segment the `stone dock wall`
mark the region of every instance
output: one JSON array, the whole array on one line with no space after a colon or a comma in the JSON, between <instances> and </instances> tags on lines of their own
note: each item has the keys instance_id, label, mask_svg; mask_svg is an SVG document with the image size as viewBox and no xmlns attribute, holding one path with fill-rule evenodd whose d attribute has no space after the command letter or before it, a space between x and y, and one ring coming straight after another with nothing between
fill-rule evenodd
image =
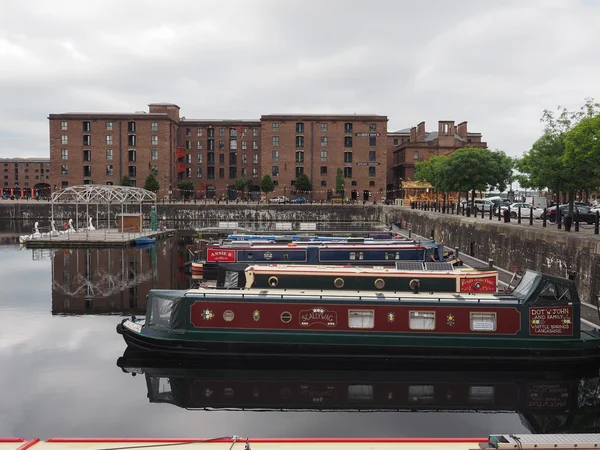
<instances>
[{"instance_id":1,"label":"stone dock wall","mask_svg":"<svg viewBox=\"0 0 600 450\"><path fill-rule=\"evenodd\" d=\"M500 222L493 220L445 214L428 211L413 210L406 208L385 208L382 212L382 220L401 224L406 220L406 225L410 224L413 231L419 235L428 237L433 235L437 240L452 248L458 247L459 251L484 261L492 259L495 265L509 271L518 266L520 272L526 269L532 269L559 276L567 276L568 271L574 271L579 292L582 300L597 305L597 297L600 293L600 236L589 233L566 232L550 226L546 228Z\"/></svg>"},{"instance_id":2,"label":"stone dock wall","mask_svg":"<svg viewBox=\"0 0 600 450\"><path fill-rule=\"evenodd\" d=\"M495 265L507 270L518 267L520 271L532 269L560 276L566 276L568 271L574 271L581 297L585 301L596 304L600 289L600 237L589 233L570 233L551 227L543 228L513 223L507 224L493 220L445 214L428 211L412 210L408 208L378 205L363 206L337 205L278 205L232 204L209 205L179 204L159 204L157 208L160 219L165 214L169 226L180 229L193 228L221 222L239 222L240 226L249 224L257 227L278 222L291 222L295 224L306 222L315 222L329 226L339 224L355 230L372 228L375 224L402 224L405 220L416 234L428 237L432 235L449 247L458 247L459 251L485 261L492 258ZM26 229L32 227L34 221L39 221L40 226L49 226L51 206L48 202L17 202L3 201L0 205L0 218L9 223L22 223ZM54 206L57 228L64 221L75 217L75 204L59 204ZM99 222L105 221L108 215L106 206L100 206L98 210ZM79 224L85 224L86 218L85 207L79 206ZM120 205L112 205L111 218L122 211ZM96 208L93 204L89 210L96 224ZM146 218L151 208L147 204L143 209ZM139 212L139 207L130 207L128 212ZM328 229L320 227L317 232L323 234Z\"/></svg>"}]
</instances>

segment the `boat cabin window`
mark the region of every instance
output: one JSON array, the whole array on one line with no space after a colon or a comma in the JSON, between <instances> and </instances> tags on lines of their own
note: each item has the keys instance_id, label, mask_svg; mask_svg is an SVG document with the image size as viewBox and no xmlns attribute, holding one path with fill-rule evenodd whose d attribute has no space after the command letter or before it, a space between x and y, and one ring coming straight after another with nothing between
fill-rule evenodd
<instances>
[{"instance_id":1,"label":"boat cabin window","mask_svg":"<svg viewBox=\"0 0 600 450\"><path fill-rule=\"evenodd\" d=\"M470 386L469 391L469 403L475 403L479 404L494 403L495 391L493 386Z\"/></svg>"},{"instance_id":2,"label":"boat cabin window","mask_svg":"<svg viewBox=\"0 0 600 450\"><path fill-rule=\"evenodd\" d=\"M349 260L363 260L364 258L364 254L361 250L361 252L349 252Z\"/></svg>"},{"instance_id":3,"label":"boat cabin window","mask_svg":"<svg viewBox=\"0 0 600 450\"><path fill-rule=\"evenodd\" d=\"M349 328L371 329L374 328L374 310L349 310Z\"/></svg>"},{"instance_id":4,"label":"boat cabin window","mask_svg":"<svg viewBox=\"0 0 600 450\"><path fill-rule=\"evenodd\" d=\"M385 259L388 260L399 260L400 258L399 252L385 252Z\"/></svg>"},{"instance_id":5,"label":"boat cabin window","mask_svg":"<svg viewBox=\"0 0 600 450\"><path fill-rule=\"evenodd\" d=\"M409 386L408 394L408 398L409 402L414 403L430 403L434 401L434 385L416 385L414 386Z\"/></svg>"},{"instance_id":6,"label":"boat cabin window","mask_svg":"<svg viewBox=\"0 0 600 450\"><path fill-rule=\"evenodd\" d=\"M476 331L491 332L496 331L497 327L497 317L496 313L482 313L472 312L470 319L470 327L471 331Z\"/></svg>"},{"instance_id":7,"label":"boat cabin window","mask_svg":"<svg viewBox=\"0 0 600 450\"><path fill-rule=\"evenodd\" d=\"M435 330L435 312L431 311L410 311L409 322L409 328L412 330Z\"/></svg>"},{"instance_id":8,"label":"boat cabin window","mask_svg":"<svg viewBox=\"0 0 600 450\"><path fill-rule=\"evenodd\" d=\"M372 385L348 385L348 402L362 402L373 401L374 398L373 387Z\"/></svg>"}]
</instances>

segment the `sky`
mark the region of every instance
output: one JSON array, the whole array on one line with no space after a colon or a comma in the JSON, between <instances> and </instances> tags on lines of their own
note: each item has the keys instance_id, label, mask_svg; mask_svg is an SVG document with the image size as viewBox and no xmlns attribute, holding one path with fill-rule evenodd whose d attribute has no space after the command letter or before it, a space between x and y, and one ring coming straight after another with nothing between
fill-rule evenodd
<instances>
[{"instance_id":1,"label":"sky","mask_svg":"<svg viewBox=\"0 0 600 450\"><path fill-rule=\"evenodd\" d=\"M457 0L453 1L351 0L240 0L214 1L197 0L95 1L2 0L0 18L0 157L49 156L48 114L66 112L128 112L148 110L148 102L172 102L181 106L181 115L191 119L258 118L264 113L367 113L388 115L388 131L414 126L425 120L427 131L437 131L437 120L467 121L470 132L480 132L490 148L502 150L512 156L521 156L542 133L540 118L544 109L556 110L559 105L576 111L588 98L600 99L600 1L591 0Z\"/></svg>"}]
</instances>

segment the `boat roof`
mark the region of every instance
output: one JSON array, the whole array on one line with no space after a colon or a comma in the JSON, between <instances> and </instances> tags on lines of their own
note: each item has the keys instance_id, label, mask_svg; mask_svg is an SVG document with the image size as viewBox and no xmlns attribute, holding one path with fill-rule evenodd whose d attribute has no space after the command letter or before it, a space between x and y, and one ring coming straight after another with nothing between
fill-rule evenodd
<instances>
[{"instance_id":1,"label":"boat roof","mask_svg":"<svg viewBox=\"0 0 600 450\"><path fill-rule=\"evenodd\" d=\"M506 293L479 293L475 294L463 293L421 293L417 294L395 291L378 292L374 291L353 291L298 289L273 289L249 288L240 290L198 287L185 291L184 297L192 300L209 297L216 300L221 297L241 299L268 299L272 300L281 299L288 301L305 301L309 299L332 301L346 301L407 302L437 302L441 303L448 302L455 303L459 302L470 303L500 303L505 304L509 302L516 304L520 302L518 298L511 294ZM156 295L161 296L161 292L157 291ZM173 292L182 292L180 291L166 291L166 293Z\"/></svg>"},{"instance_id":2,"label":"boat roof","mask_svg":"<svg viewBox=\"0 0 600 450\"><path fill-rule=\"evenodd\" d=\"M371 249L379 247L383 249L427 248L436 247L439 245L417 243L413 242L400 243L395 241L387 243L383 242L362 243L356 244L343 242L339 243L323 243L317 242L284 244L278 243L259 242L249 241L237 241L233 242L209 244L207 247L212 249L216 248L231 249L266 249L270 250L277 249L286 249L316 247L323 249Z\"/></svg>"},{"instance_id":3,"label":"boat roof","mask_svg":"<svg viewBox=\"0 0 600 450\"><path fill-rule=\"evenodd\" d=\"M447 277L453 277L472 274L480 276L491 275L497 275L497 270L492 269L488 270L481 270L469 267L457 267L450 263L444 262L416 262L409 267L420 267L418 268L404 268L402 263L397 262L396 267L380 266L363 267L359 266L321 265L277 264L251 265L247 266L245 271L260 274L286 273L296 275L307 275L314 276L339 274L348 275L391 275L408 274L416 276L422 275ZM223 265L225 270L229 269L224 263Z\"/></svg>"}]
</instances>

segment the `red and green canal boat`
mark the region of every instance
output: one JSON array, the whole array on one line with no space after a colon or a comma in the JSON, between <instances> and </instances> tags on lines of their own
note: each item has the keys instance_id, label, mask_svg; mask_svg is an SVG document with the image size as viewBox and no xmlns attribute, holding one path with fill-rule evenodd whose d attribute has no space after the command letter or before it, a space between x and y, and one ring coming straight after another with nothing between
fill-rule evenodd
<instances>
[{"instance_id":1,"label":"red and green canal boat","mask_svg":"<svg viewBox=\"0 0 600 450\"><path fill-rule=\"evenodd\" d=\"M286 265L277 264L248 266L243 273L246 288L274 289L297 289L359 291L370 290L400 292L433 292L492 293L498 291L498 271L490 268L481 270L464 266L458 266L445 262L427 262L405 261L396 263L396 267L373 266L369 267L353 266ZM226 265L221 265L218 270L226 272L222 277L218 272L217 283L223 278L223 288L229 271ZM231 279L243 279L240 272L238 278L230 274Z\"/></svg>"},{"instance_id":2,"label":"red and green canal boat","mask_svg":"<svg viewBox=\"0 0 600 450\"><path fill-rule=\"evenodd\" d=\"M116 328L129 346L159 354L187 356L225 355L236 357L268 356L280 359L291 356L309 356L316 359L341 358L385 358L404 362L416 360L510 362L543 365L596 362L600 356L600 332L581 330L580 317L580 301L574 281L528 270L511 293L416 293L367 291L343 292L332 290L230 289L150 290L146 320L124 319Z\"/></svg>"},{"instance_id":3,"label":"red and green canal boat","mask_svg":"<svg viewBox=\"0 0 600 450\"><path fill-rule=\"evenodd\" d=\"M444 252L443 244L430 240L418 242L389 240L388 241L354 242L296 242L285 244L274 242L244 242L210 243L204 242L199 249L193 252L193 258L191 264L191 271L194 276L203 274L212 277L216 272L218 264L224 263L271 264L353 265L371 265L394 266L397 261L415 261L419 262L438 261L453 259L455 263L461 263L458 259Z\"/></svg>"}]
</instances>

